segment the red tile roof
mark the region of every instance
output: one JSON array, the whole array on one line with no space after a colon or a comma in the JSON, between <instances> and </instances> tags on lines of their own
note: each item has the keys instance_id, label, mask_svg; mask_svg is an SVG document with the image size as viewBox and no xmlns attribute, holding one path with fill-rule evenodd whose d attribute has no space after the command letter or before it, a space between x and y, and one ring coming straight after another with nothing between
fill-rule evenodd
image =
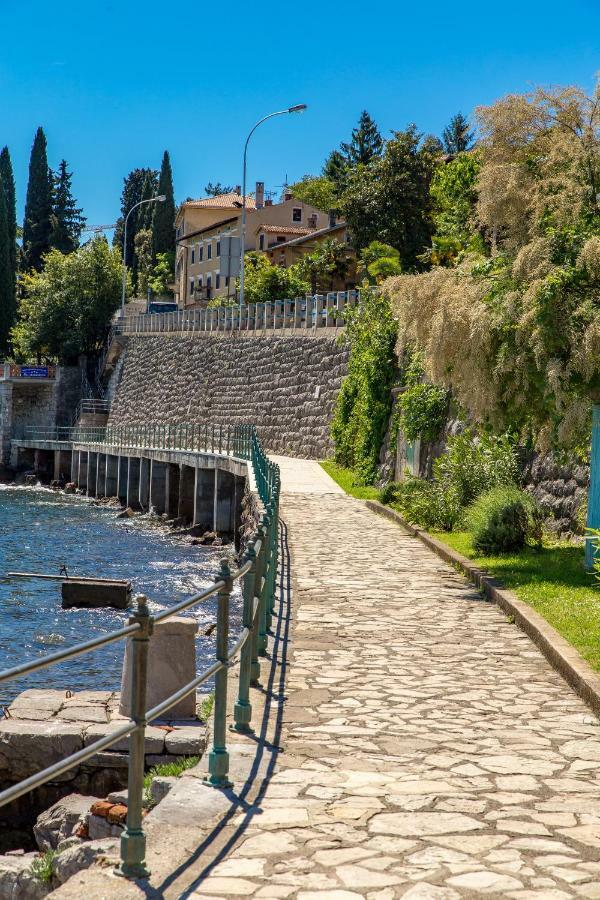
<instances>
[{"instance_id":1,"label":"red tile roof","mask_svg":"<svg viewBox=\"0 0 600 900\"><path fill-rule=\"evenodd\" d=\"M218 195L214 197L209 197L197 200L186 201L183 205L188 207L197 208L241 208L243 201L243 196L235 192L229 192L229 193ZM255 209L255 201L253 197L247 196L246 201L246 205L247 209Z\"/></svg>"},{"instance_id":2,"label":"red tile roof","mask_svg":"<svg viewBox=\"0 0 600 900\"><path fill-rule=\"evenodd\" d=\"M297 226L264 224L257 227L257 232L262 231L266 233L283 234L294 234L302 236L310 234L317 229L304 228Z\"/></svg>"}]
</instances>

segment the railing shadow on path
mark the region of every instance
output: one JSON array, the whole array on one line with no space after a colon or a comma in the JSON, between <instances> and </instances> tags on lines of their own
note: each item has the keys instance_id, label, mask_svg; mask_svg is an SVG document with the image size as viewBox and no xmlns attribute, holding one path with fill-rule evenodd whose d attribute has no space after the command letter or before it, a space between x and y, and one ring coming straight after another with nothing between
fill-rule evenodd
<instances>
[{"instance_id":1,"label":"railing shadow on path","mask_svg":"<svg viewBox=\"0 0 600 900\"><path fill-rule=\"evenodd\" d=\"M185 862L172 871L159 885L153 886L141 880L135 882L146 897L152 900L165 897L167 890L207 853L241 809L245 814L243 820L227 838L224 844L206 864L190 886L177 896L183 899L193 894L216 866L225 859L247 830L254 817L261 814L261 804L276 766L278 755L281 750L279 743L282 731L291 621L291 574L287 527L280 519L280 566L278 574L278 602L274 616L276 623L272 639L267 683L260 690L264 693L265 701L260 728L252 737L256 742L256 754L247 779L239 791L224 788L223 793L231 800L232 806ZM262 760L266 753L271 754L255 796L250 803L247 796L256 788ZM276 709L273 725L273 740L267 740L273 705Z\"/></svg>"}]
</instances>

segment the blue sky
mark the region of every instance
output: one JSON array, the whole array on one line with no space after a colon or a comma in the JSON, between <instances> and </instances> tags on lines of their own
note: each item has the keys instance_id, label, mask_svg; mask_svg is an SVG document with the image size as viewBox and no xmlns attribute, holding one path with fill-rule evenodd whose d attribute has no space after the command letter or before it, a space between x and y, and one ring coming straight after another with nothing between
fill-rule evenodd
<instances>
[{"instance_id":1,"label":"blue sky","mask_svg":"<svg viewBox=\"0 0 600 900\"><path fill-rule=\"evenodd\" d=\"M172 153L176 199L201 195L207 181L241 182L241 153L247 129L263 114L301 101L310 105L305 115L277 118L257 131L250 152L249 180L263 179L269 189L318 170L329 151L347 138L362 109L367 108L385 135L414 121L421 130L439 134L457 109L466 114L508 92L524 91L538 83L577 83L590 90L600 63L600 3L596 0L505 2L498 4L433 0L422 2L333 3L308 1L285 5L227 2L161 4L153 0L102 0L98 2L1 0L0 69L0 145L8 143L13 157L21 217L31 143L37 125L43 125L48 139L50 164L55 168L64 155L74 172L74 190L90 224L112 223L118 214L123 175L136 166L158 166L165 147Z\"/></svg>"}]
</instances>

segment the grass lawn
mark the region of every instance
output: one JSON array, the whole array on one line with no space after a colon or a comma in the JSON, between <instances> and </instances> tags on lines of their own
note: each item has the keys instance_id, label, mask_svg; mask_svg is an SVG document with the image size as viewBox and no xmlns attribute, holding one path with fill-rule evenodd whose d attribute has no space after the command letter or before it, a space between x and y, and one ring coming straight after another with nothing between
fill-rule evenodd
<instances>
[{"instance_id":1,"label":"grass lawn","mask_svg":"<svg viewBox=\"0 0 600 900\"><path fill-rule=\"evenodd\" d=\"M437 531L434 536L487 571L545 618L563 637L571 643L594 669L600 672L600 585L583 567L584 547L565 543L558 543L546 546L539 550L528 548L518 553L487 557L478 555L473 548L470 536L467 532L446 533Z\"/></svg>"},{"instance_id":2,"label":"grass lawn","mask_svg":"<svg viewBox=\"0 0 600 900\"><path fill-rule=\"evenodd\" d=\"M358 499L378 499L379 495L379 490L372 486L360 486L354 484L355 474L352 470L341 467L331 460L327 460L320 463L325 472L348 494Z\"/></svg>"}]
</instances>

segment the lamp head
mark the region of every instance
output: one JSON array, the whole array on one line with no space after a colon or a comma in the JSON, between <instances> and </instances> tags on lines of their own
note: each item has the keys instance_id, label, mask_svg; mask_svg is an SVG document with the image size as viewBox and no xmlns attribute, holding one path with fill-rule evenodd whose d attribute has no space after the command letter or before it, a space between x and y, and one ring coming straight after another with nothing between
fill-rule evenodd
<instances>
[{"instance_id":1,"label":"lamp head","mask_svg":"<svg viewBox=\"0 0 600 900\"><path fill-rule=\"evenodd\" d=\"M288 109L288 113L299 113L304 112L307 108L307 104L299 104L292 106Z\"/></svg>"},{"instance_id":2,"label":"lamp head","mask_svg":"<svg viewBox=\"0 0 600 900\"><path fill-rule=\"evenodd\" d=\"M162 202L166 201L166 196L164 195L158 195L155 199L160 202Z\"/></svg>"}]
</instances>

